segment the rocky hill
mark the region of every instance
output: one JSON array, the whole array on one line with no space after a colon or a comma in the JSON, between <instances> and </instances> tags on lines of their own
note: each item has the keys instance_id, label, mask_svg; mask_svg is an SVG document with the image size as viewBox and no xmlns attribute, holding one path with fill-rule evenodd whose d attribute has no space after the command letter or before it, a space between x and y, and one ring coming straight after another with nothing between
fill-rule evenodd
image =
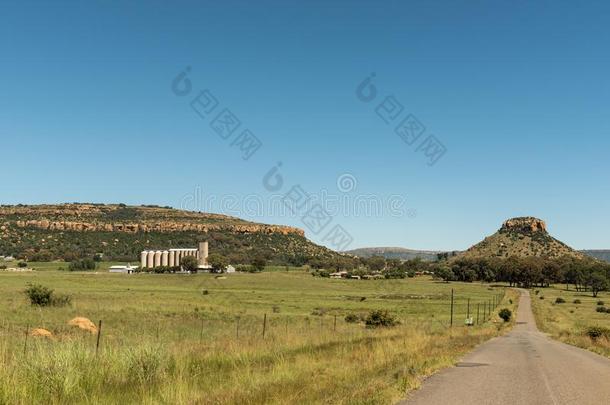
<instances>
[{"instance_id":1,"label":"rocky hill","mask_svg":"<svg viewBox=\"0 0 610 405\"><path fill-rule=\"evenodd\" d=\"M556 258L567 256L581 259L585 257L582 253L571 248L562 242L554 238L548 233L546 223L538 218L530 217L521 217L506 220L499 231L481 241L456 257L469 258L491 257L506 258L513 256L520 257L528 257L532 256L548 258Z\"/></svg>"},{"instance_id":2,"label":"rocky hill","mask_svg":"<svg viewBox=\"0 0 610 405\"><path fill-rule=\"evenodd\" d=\"M432 261L437 260L437 255L446 252L436 251L431 251L415 250L397 247L374 247L372 248L361 248L348 251L344 253L359 257L368 258L375 256L381 256L388 259L411 260L409 259L419 258L423 260Z\"/></svg>"},{"instance_id":3,"label":"rocky hill","mask_svg":"<svg viewBox=\"0 0 610 405\"><path fill-rule=\"evenodd\" d=\"M210 251L226 255L235 263L248 263L253 255L262 255L277 263L286 264L300 264L314 258L334 258L338 253L314 244L305 238L303 230L292 227L260 224L222 215L177 210L169 207L90 204L64 204L60 205L12 206L0 206L0 254L9 255L42 261L60 259L70 260L75 256L86 256L101 253L109 260L137 260L140 250L179 247L195 247L198 241L207 239L210 243Z\"/></svg>"}]
</instances>

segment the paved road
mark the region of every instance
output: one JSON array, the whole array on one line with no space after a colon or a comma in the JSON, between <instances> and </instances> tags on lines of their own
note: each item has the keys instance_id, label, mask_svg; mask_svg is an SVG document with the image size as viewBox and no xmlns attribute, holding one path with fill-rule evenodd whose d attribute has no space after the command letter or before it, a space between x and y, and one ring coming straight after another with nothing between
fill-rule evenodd
<instances>
[{"instance_id":1,"label":"paved road","mask_svg":"<svg viewBox=\"0 0 610 405\"><path fill-rule=\"evenodd\" d=\"M474 405L491 404L495 405L522 404L533 405L562 404L595 405L610 404L610 360L590 352L552 340L538 330L532 313L529 292L522 290L515 328L505 336L495 338L484 344L468 355L455 367L444 370L425 381L420 390L414 392L400 404L417 405L459 405L463 404Z\"/></svg>"}]
</instances>

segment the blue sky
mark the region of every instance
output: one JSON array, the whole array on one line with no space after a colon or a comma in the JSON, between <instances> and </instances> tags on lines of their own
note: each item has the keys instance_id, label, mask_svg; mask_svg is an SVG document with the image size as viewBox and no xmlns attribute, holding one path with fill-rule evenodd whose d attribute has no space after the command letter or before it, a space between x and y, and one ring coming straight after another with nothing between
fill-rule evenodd
<instances>
[{"instance_id":1,"label":"blue sky","mask_svg":"<svg viewBox=\"0 0 610 405\"><path fill-rule=\"evenodd\" d=\"M505 218L530 214L546 220L553 235L577 248L610 248L609 184L610 102L610 3L471 1L326 1L122 2L2 2L0 6L0 134L3 148L2 203L111 202L164 205L232 214L255 221L304 227L312 240L332 246L325 234L338 224L354 238L349 248L367 246L400 246L422 249L464 249L497 229ZM317 235L304 223L297 208L291 216L271 206L297 184L311 196L328 197L348 202L330 214L331 224ZM393 132L398 122L411 113L427 129L415 144L409 145ZM228 140L222 139L209 124L226 107L242 122ZM216 109L203 119L190 108L190 101L206 88L219 101ZM247 161L233 142L247 128L263 143ZM447 150L433 167L417 145L433 134ZM386 124L375 111L390 95L404 107L396 121ZM177 97L172 90L172 80L190 65L191 94ZM358 85L373 72L377 98L366 104L355 95ZM263 184L263 176L280 161L284 187L272 193ZM374 215L351 207L368 198L384 206ZM348 177L348 189L338 187L337 179Z\"/></svg>"}]
</instances>

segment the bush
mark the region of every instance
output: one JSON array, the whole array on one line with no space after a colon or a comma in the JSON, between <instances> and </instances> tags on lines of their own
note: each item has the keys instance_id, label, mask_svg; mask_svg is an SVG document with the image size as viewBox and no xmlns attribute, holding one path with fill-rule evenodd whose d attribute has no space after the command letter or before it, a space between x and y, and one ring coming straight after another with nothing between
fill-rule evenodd
<instances>
[{"instance_id":1,"label":"bush","mask_svg":"<svg viewBox=\"0 0 610 405\"><path fill-rule=\"evenodd\" d=\"M28 288L26 288L25 293L30 301L31 305L40 306L47 306L51 305L53 293L53 290L38 284L28 284Z\"/></svg>"},{"instance_id":2,"label":"bush","mask_svg":"<svg viewBox=\"0 0 610 405\"><path fill-rule=\"evenodd\" d=\"M72 271L76 271L95 270L97 266L97 264L94 260L89 258L88 258L77 260L70 262L69 266L69 270Z\"/></svg>"},{"instance_id":3,"label":"bush","mask_svg":"<svg viewBox=\"0 0 610 405\"><path fill-rule=\"evenodd\" d=\"M581 304L581 300L580 299L576 299L572 302L575 304Z\"/></svg>"},{"instance_id":4,"label":"bush","mask_svg":"<svg viewBox=\"0 0 610 405\"><path fill-rule=\"evenodd\" d=\"M29 265L27 263L22 261L23 262L19 262L18 265L19 268L25 268Z\"/></svg>"},{"instance_id":5,"label":"bush","mask_svg":"<svg viewBox=\"0 0 610 405\"><path fill-rule=\"evenodd\" d=\"M601 313L605 313L607 312L607 308L603 306L599 306L596 308L596 312Z\"/></svg>"},{"instance_id":6,"label":"bush","mask_svg":"<svg viewBox=\"0 0 610 405\"><path fill-rule=\"evenodd\" d=\"M343 319L348 323L357 323L361 320L359 316L355 314L349 314Z\"/></svg>"},{"instance_id":7,"label":"bush","mask_svg":"<svg viewBox=\"0 0 610 405\"><path fill-rule=\"evenodd\" d=\"M561 297L557 297L555 301L556 304L559 304L566 303L565 299L564 299Z\"/></svg>"},{"instance_id":8,"label":"bush","mask_svg":"<svg viewBox=\"0 0 610 405\"><path fill-rule=\"evenodd\" d=\"M47 287L37 284L28 284L28 286L24 292L30 301L31 305L40 306L65 306L71 304L72 300L71 296L62 294L56 295L53 290Z\"/></svg>"},{"instance_id":9,"label":"bush","mask_svg":"<svg viewBox=\"0 0 610 405\"><path fill-rule=\"evenodd\" d=\"M512 316L512 312L510 309L506 308L505 308L501 310L500 310L498 314L500 318L504 320L504 322L509 322Z\"/></svg>"},{"instance_id":10,"label":"bush","mask_svg":"<svg viewBox=\"0 0 610 405\"><path fill-rule=\"evenodd\" d=\"M59 294L57 295L53 294L51 298L51 305L57 307L66 306L71 304L72 302L72 297L68 295L64 294Z\"/></svg>"},{"instance_id":11,"label":"bush","mask_svg":"<svg viewBox=\"0 0 610 405\"><path fill-rule=\"evenodd\" d=\"M544 300L546 298L544 296L540 296L539 298L540 300Z\"/></svg>"},{"instance_id":12,"label":"bush","mask_svg":"<svg viewBox=\"0 0 610 405\"><path fill-rule=\"evenodd\" d=\"M388 311L384 310L374 310L369 313L365 320L365 323L368 328L389 327L393 327L399 323Z\"/></svg>"},{"instance_id":13,"label":"bush","mask_svg":"<svg viewBox=\"0 0 610 405\"><path fill-rule=\"evenodd\" d=\"M7 266L5 265L0 265L0 270L6 270L7 268Z\"/></svg>"},{"instance_id":14,"label":"bush","mask_svg":"<svg viewBox=\"0 0 610 405\"><path fill-rule=\"evenodd\" d=\"M591 326L586 329L585 334L593 340L595 340L601 337L605 337L606 338L610 337L610 329L603 327L595 326Z\"/></svg>"},{"instance_id":15,"label":"bush","mask_svg":"<svg viewBox=\"0 0 610 405\"><path fill-rule=\"evenodd\" d=\"M601 301L601 300L597 302L598 307L599 306L603 306L605 305L604 301Z\"/></svg>"}]
</instances>

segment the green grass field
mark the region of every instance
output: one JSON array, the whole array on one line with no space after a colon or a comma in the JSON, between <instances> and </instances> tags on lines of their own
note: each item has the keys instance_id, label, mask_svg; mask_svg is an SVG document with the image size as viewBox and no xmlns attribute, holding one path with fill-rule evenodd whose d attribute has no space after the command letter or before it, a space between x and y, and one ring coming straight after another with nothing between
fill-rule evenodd
<instances>
[{"instance_id":1,"label":"green grass field","mask_svg":"<svg viewBox=\"0 0 610 405\"><path fill-rule=\"evenodd\" d=\"M588 326L599 326L610 328L610 313L600 313L596 311L598 301L603 301L606 306L610 306L610 292L601 292L596 299L590 292L580 292L572 290L565 290L565 285L559 285L553 288L535 289L531 291L533 308L539 328L554 337L564 342L594 351L610 358L610 344L607 339L598 339L594 341L583 333ZM555 303L558 297L564 298L565 303ZM580 300L580 303L575 303L574 300Z\"/></svg>"},{"instance_id":2,"label":"green grass field","mask_svg":"<svg viewBox=\"0 0 610 405\"><path fill-rule=\"evenodd\" d=\"M475 345L501 332L501 324L496 317L483 325L483 308L479 305L481 325L468 328L463 326L469 298L471 316L476 317L477 305L504 294L504 288L479 284L439 283L427 278L368 281L317 279L301 270L264 272L259 274L232 274L220 277L209 274L188 275L110 274L105 271L78 273L56 270L59 264L34 264L36 271L28 273L0 273L0 403L253 403L391 403L419 384L422 377L450 364ZM39 283L74 297L71 306L39 308L30 306L23 292L28 283ZM374 309L386 309L400 320L401 326L385 329L368 329L362 324L346 323L344 319L347 314L365 314ZM103 321L99 354L95 355L96 336L68 326L67 321L77 316ZM25 336L33 328L45 328L53 333L53 339ZM451 288L455 294L454 328L449 328ZM517 294L510 290L501 305L513 307Z\"/></svg>"}]
</instances>

